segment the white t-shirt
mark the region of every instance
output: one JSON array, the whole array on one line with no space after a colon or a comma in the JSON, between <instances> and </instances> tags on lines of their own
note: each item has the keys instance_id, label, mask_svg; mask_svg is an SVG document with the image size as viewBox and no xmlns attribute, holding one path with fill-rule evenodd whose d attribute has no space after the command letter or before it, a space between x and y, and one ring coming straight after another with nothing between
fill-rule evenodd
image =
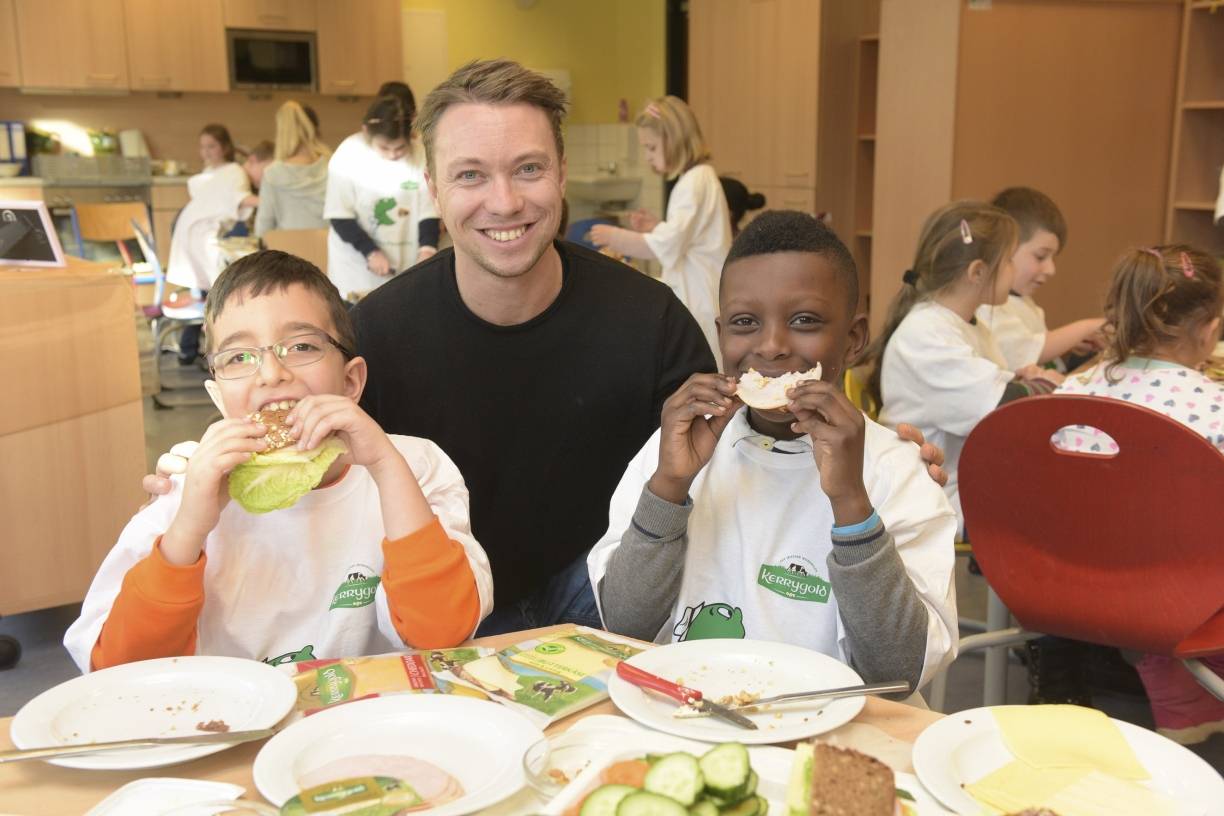
<instances>
[{"instance_id":1,"label":"white t-shirt","mask_svg":"<svg viewBox=\"0 0 1224 816\"><path fill-rule=\"evenodd\" d=\"M189 178L187 186L190 200L178 216L172 236L166 272L167 281L175 285L208 291L222 270L223 258L217 241L222 227L250 216L250 209L240 207L242 200L251 193L250 180L242 166L231 162L204 171Z\"/></svg>"},{"instance_id":2,"label":"white t-shirt","mask_svg":"<svg viewBox=\"0 0 1224 816\"><path fill-rule=\"evenodd\" d=\"M689 492L694 506L688 521L684 574L678 601L658 641L682 640L698 626L702 637L735 637L794 643L847 661L845 632L825 562L832 549L833 509L822 488L808 441L774 442L753 432L744 409L735 415L721 437L709 464L698 474ZM936 483L930 479L916 447L868 419L866 429L863 476L866 489L929 613L923 683L930 679L957 642L957 618L953 577L955 517ZM590 552L588 564L592 585L598 586L624 531L630 526L642 489L657 467L660 434L657 430L629 465L611 500L609 529ZM765 449L766 443L790 453Z\"/></svg>"},{"instance_id":3,"label":"white t-shirt","mask_svg":"<svg viewBox=\"0 0 1224 816\"><path fill-rule=\"evenodd\" d=\"M879 416L880 423L895 428L898 423L911 423L922 431L928 441L942 448L945 454L945 468L949 478L945 491L963 526L956 465L965 439L978 422L997 406L1007 385L1014 377L987 328L980 321L968 322L949 309L928 299L915 305L890 339L884 352L881 373L882 406Z\"/></svg>"},{"instance_id":4,"label":"white t-shirt","mask_svg":"<svg viewBox=\"0 0 1224 816\"><path fill-rule=\"evenodd\" d=\"M323 215L325 219L354 219L391 261L392 276L382 277L368 271L365 257L331 229L328 239L328 274L343 296L373 290L415 263L418 250L418 225L421 220L439 217L426 183L424 147L418 136L413 136L408 153L401 159L392 161L382 158L367 142L364 136L359 133L347 137L333 154L328 166L327 189Z\"/></svg>"},{"instance_id":5,"label":"white t-shirt","mask_svg":"<svg viewBox=\"0 0 1224 816\"><path fill-rule=\"evenodd\" d=\"M976 318L989 329L1009 369L1014 371L1031 364L1038 364L1048 331L1044 311L1031 297L1011 294L1005 303L997 306L983 305L976 311Z\"/></svg>"},{"instance_id":6,"label":"white t-shirt","mask_svg":"<svg viewBox=\"0 0 1224 816\"><path fill-rule=\"evenodd\" d=\"M667 204L666 218L643 237L662 266L662 281L668 285L696 318L717 360L719 351L715 319L718 313L718 289L722 267L731 246L730 217L722 187L715 170L709 163L703 163L689 169L679 177Z\"/></svg>"},{"instance_id":7,"label":"white t-shirt","mask_svg":"<svg viewBox=\"0 0 1224 816\"><path fill-rule=\"evenodd\" d=\"M1160 412L1178 421L1224 452L1224 384L1214 382L1200 372L1175 363L1132 356L1112 371L1115 382L1110 380L1108 363L1100 363L1079 374L1068 376L1055 393L1106 397L1129 402ZM1063 428L1052 439L1060 448L1088 453L1110 454L1117 451L1117 443L1099 429L1083 426Z\"/></svg>"},{"instance_id":8,"label":"white t-shirt","mask_svg":"<svg viewBox=\"0 0 1224 816\"><path fill-rule=\"evenodd\" d=\"M197 654L271 660L291 654L320 659L379 654L404 648L394 627L381 581L385 532L376 484L365 468L353 465L339 482L306 495L290 508L262 515L250 514L231 501L206 541L205 599L198 623ZM151 553L155 541L170 526L182 499L182 477L171 477L175 488L134 515L96 574L77 619L65 634L64 645L82 671L89 672L91 654L128 570ZM493 582L487 556L470 532L467 489L456 466L436 444L414 437L388 435L416 475L429 504L450 538L463 546L476 581L483 619L493 607Z\"/></svg>"}]
</instances>

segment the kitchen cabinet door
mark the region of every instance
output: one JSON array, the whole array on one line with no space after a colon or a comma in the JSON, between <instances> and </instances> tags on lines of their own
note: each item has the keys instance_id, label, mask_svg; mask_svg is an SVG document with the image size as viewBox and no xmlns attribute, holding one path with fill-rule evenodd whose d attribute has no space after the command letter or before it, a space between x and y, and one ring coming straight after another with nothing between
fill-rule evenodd
<instances>
[{"instance_id":1,"label":"kitchen cabinet door","mask_svg":"<svg viewBox=\"0 0 1224 816\"><path fill-rule=\"evenodd\" d=\"M786 187L811 189L816 186L819 78L821 47L821 3L817 0L781 0L781 24L777 51L778 73L788 91L774 113L778 136L776 158L772 171L773 183Z\"/></svg>"},{"instance_id":2,"label":"kitchen cabinet door","mask_svg":"<svg viewBox=\"0 0 1224 816\"><path fill-rule=\"evenodd\" d=\"M318 30L319 91L325 94L374 95L381 84L389 80L402 80L404 74L401 39L401 8L399 0L351 0L345 3L317 0Z\"/></svg>"},{"instance_id":3,"label":"kitchen cabinet door","mask_svg":"<svg viewBox=\"0 0 1224 816\"><path fill-rule=\"evenodd\" d=\"M20 66L23 87L101 90L120 90L129 88L123 0L16 0L17 31L20 44Z\"/></svg>"},{"instance_id":4,"label":"kitchen cabinet door","mask_svg":"<svg viewBox=\"0 0 1224 816\"><path fill-rule=\"evenodd\" d=\"M756 157L755 139L759 132L757 123L750 121L753 92L751 75L744 61L736 57L749 43L745 33L751 14L751 0L694 0L690 5L689 101L713 157L713 163L720 176L728 176L747 183L754 172Z\"/></svg>"},{"instance_id":5,"label":"kitchen cabinet door","mask_svg":"<svg viewBox=\"0 0 1224 816\"><path fill-rule=\"evenodd\" d=\"M130 82L132 90L210 91L223 92L228 90L228 80L222 0L123 0Z\"/></svg>"},{"instance_id":6,"label":"kitchen cabinet door","mask_svg":"<svg viewBox=\"0 0 1224 816\"><path fill-rule=\"evenodd\" d=\"M0 0L0 87L15 87L20 85L20 71L14 0Z\"/></svg>"},{"instance_id":7,"label":"kitchen cabinet door","mask_svg":"<svg viewBox=\"0 0 1224 816\"><path fill-rule=\"evenodd\" d=\"M224 0L224 26L229 28L244 29L257 29L287 31L315 31L317 26L316 4L310 0ZM329 4L343 6L348 4L339 0L328 0Z\"/></svg>"}]
</instances>

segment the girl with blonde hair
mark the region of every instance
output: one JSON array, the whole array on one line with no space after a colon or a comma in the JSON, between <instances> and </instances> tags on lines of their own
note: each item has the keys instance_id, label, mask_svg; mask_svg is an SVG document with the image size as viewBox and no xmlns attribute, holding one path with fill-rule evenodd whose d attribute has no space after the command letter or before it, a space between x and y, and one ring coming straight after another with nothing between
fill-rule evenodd
<instances>
[{"instance_id":1,"label":"girl with blonde hair","mask_svg":"<svg viewBox=\"0 0 1224 816\"><path fill-rule=\"evenodd\" d=\"M264 169L260 190L260 204L255 221L255 233L260 236L274 229L319 229L328 226L322 215L327 183L327 168L331 149L318 139L315 125L299 102L289 100L277 110L274 161Z\"/></svg>"},{"instance_id":2,"label":"girl with blonde hair","mask_svg":"<svg viewBox=\"0 0 1224 816\"><path fill-rule=\"evenodd\" d=\"M659 221L645 213L635 213L631 220L632 229L597 224L591 231L591 242L629 257L656 259L663 265L662 277L695 317L717 358L719 345L716 326L719 280L731 241L731 222L725 196L695 115L684 101L671 95L649 101L636 120L639 141L648 164L654 172L677 181L667 204L665 220Z\"/></svg>"}]
</instances>

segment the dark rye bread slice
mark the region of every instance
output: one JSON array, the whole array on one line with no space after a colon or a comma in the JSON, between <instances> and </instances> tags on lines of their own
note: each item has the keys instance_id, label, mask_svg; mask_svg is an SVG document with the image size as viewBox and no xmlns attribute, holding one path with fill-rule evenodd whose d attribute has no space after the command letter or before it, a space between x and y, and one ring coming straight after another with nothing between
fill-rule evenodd
<instances>
[{"instance_id":1,"label":"dark rye bread slice","mask_svg":"<svg viewBox=\"0 0 1224 816\"><path fill-rule=\"evenodd\" d=\"M813 744L810 816L894 816L896 809L895 777L891 768L874 758L855 750L817 742Z\"/></svg>"}]
</instances>

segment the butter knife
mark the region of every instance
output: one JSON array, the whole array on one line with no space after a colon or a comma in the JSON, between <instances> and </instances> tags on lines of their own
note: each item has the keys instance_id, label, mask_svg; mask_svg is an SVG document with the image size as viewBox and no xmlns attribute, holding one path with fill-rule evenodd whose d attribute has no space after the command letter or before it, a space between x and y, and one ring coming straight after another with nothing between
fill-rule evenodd
<instances>
[{"instance_id":1,"label":"butter knife","mask_svg":"<svg viewBox=\"0 0 1224 816\"><path fill-rule=\"evenodd\" d=\"M617 675L631 684L661 693L686 706L691 706L696 710L716 716L740 727L751 730L757 730L758 726L750 719L717 703L704 698L700 691L674 683L622 661L616 667Z\"/></svg>"},{"instance_id":2,"label":"butter knife","mask_svg":"<svg viewBox=\"0 0 1224 816\"><path fill-rule=\"evenodd\" d=\"M222 743L237 744L267 738L276 733L274 728L265 729L229 732L212 732L173 737L162 737L142 738L108 742L54 746L0 752L0 763L37 759L49 759L97 752L163 745L180 745Z\"/></svg>"}]
</instances>

